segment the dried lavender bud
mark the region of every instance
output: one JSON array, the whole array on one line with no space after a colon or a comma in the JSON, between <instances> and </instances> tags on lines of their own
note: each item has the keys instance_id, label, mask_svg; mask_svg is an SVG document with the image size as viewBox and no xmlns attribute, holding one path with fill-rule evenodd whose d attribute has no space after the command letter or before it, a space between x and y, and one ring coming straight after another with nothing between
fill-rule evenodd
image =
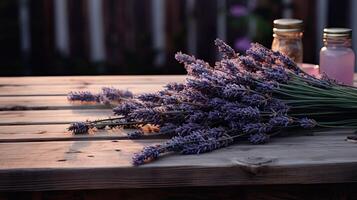
<instances>
[{"instance_id":1,"label":"dried lavender bud","mask_svg":"<svg viewBox=\"0 0 357 200\"><path fill-rule=\"evenodd\" d=\"M75 135L78 134L88 134L89 127L87 123L83 122L74 122L76 123L71 123L69 127L68 126L68 130L73 132Z\"/></svg>"},{"instance_id":2,"label":"dried lavender bud","mask_svg":"<svg viewBox=\"0 0 357 200\"><path fill-rule=\"evenodd\" d=\"M241 101L247 105L255 107L256 106L265 106L267 103L267 99L263 96L259 94L254 94L250 95L246 95L242 97Z\"/></svg>"},{"instance_id":3,"label":"dried lavender bud","mask_svg":"<svg viewBox=\"0 0 357 200\"><path fill-rule=\"evenodd\" d=\"M207 117L207 114L203 112L199 111L196 112L189 116L188 122L189 121L193 123L204 123L202 122L206 121Z\"/></svg>"},{"instance_id":4,"label":"dried lavender bud","mask_svg":"<svg viewBox=\"0 0 357 200\"><path fill-rule=\"evenodd\" d=\"M306 118L302 118L296 121L300 124L300 126L307 129L310 128L314 128L317 124L317 122L315 120L311 119L309 119L305 117Z\"/></svg>"},{"instance_id":5,"label":"dried lavender bud","mask_svg":"<svg viewBox=\"0 0 357 200\"><path fill-rule=\"evenodd\" d=\"M271 131L272 130L272 126L270 124L264 123L248 123L243 126L243 132L245 133L252 134L263 133L267 133Z\"/></svg>"},{"instance_id":6,"label":"dried lavender bud","mask_svg":"<svg viewBox=\"0 0 357 200\"><path fill-rule=\"evenodd\" d=\"M255 60L268 63L270 64L274 64L275 62L273 58L272 59L273 51L265 47L264 46L257 43L252 43L251 46L251 48L246 51L246 54L251 57Z\"/></svg>"},{"instance_id":7,"label":"dried lavender bud","mask_svg":"<svg viewBox=\"0 0 357 200\"><path fill-rule=\"evenodd\" d=\"M224 58L229 58L227 59L237 57L237 55L234 50L233 48L232 48L224 42L222 40L218 39L214 40L215 44L218 48L219 52L221 52Z\"/></svg>"},{"instance_id":8,"label":"dried lavender bud","mask_svg":"<svg viewBox=\"0 0 357 200\"><path fill-rule=\"evenodd\" d=\"M98 102L99 100L99 96L97 95L95 95L88 91L80 91L78 92L69 92L67 96L68 100L72 101L76 101L91 102Z\"/></svg>"},{"instance_id":9,"label":"dried lavender bud","mask_svg":"<svg viewBox=\"0 0 357 200\"><path fill-rule=\"evenodd\" d=\"M219 111L215 110L211 111L208 114L207 119L212 123L219 123L225 120L223 119L225 118L223 113Z\"/></svg>"},{"instance_id":10,"label":"dried lavender bud","mask_svg":"<svg viewBox=\"0 0 357 200\"><path fill-rule=\"evenodd\" d=\"M155 93L146 93L144 94L138 95L137 98L138 99L144 102L147 102L160 103L161 99L161 96L159 94Z\"/></svg>"},{"instance_id":11,"label":"dried lavender bud","mask_svg":"<svg viewBox=\"0 0 357 200\"><path fill-rule=\"evenodd\" d=\"M141 130L135 130L137 131L129 132L127 133L127 137L130 139L136 139L142 137L144 134L145 133Z\"/></svg>"},{"instance_id":12,"label":"dried lavender bud","mask_svg":"<svg viewBox=\"0 0 357 200\"><path fill-rule=\"evenodd\" d=\"M209 80L203 79L187 79L186 82L187 87L189 87L196 90L201 91L203 93L207 94L211 94L215 92L216 91L214 87L212 87L212 85Z\"/></svg>"},{"instance_id":13,"label":"dried lavender bud","mask_svg":"<svg viewBox=\"0 0 357 200\"><path fill-rule=\"evenodd\" d=\"M270 93L272 92L278 87L276 83L274 82L263 82L261 83L257 83L256 87L256 91L263 93Z\"/></svg>"},{"instance_id":14,"label":"dried lavender bud","mask_svg":"<svg viewBox=\"0 0 357 200\"><path fill-rule=\"evenodd\" d=\"M254 133L256 134L252 134L248 137L248 141L253 144L263 144L269 141L270 138L269 135L268 135L264 133Z\"/></svg>"},{"instance_id":15,"label":"dried lavender bud","mask_svg":"<svg viewBox=\"0 0 357 200\"><path fill-rule=\"evenodd\" d=\"M237 106L233 104L226 104L223 109L225 110L225 120L228 121L250 120L253 121L260 119L260 112L258 108L254 108L250 106L246 107L243 107Z\"/></svg>"},{"instance_id":16,"label":"dried lavender bud","mask_svg":"<svg viewBox=\"0 0 357 200\"><path fill-rule=\"evenodd\" d=\"M249 72L255 72L262 69L260 67L252 58L245 56L240 56L239 58L240 64L239 66L243 68L245 70Z\"/></svg>"},{"instance_id":17,"label":"dried lavender bud","mask_svg":"<svg viewBox=\"0 0 357 200\"><path fill-rule=\"evenodd\" d=\"M190 123L183 124L175 129L175 131L178 135L183 136L189 135L190 134L195 131L203 129L204 127L200 124L189 122Z\"/></svg>"},{"instance_id":18,"label":"dried lavender bud","mask_svg":"<svg viewBox=\"0 0 357 200\"><path fill-rule=\"evenodd\" d=\"M100 97L100 101L103 103L109 104L110 102L115 101L121 101L124 97L125 99L129 98L133 98L133 94L129 91L120 90L115 88L109 87L103 87L102 90Z\"/></svg>"},{"instance_id":19,"label":"dried lavender bud","mask_svg":"<svg viewBox=\"0 0 357 200\"><path fill-rule=\"evenodd\" d=\"M178 136L174 137L168 141L165 145L168 150L171 151L179 152L183 154L198 154L207 152L226 146L233 141L229 136L224 135L225 131L223 128L214 128L210 129L195 131L188 135L184 136Z\"/></svg>"},{"instance_id":20,"label":"dried lavender bud","mask_svg":"<svg viewBox=\"0 0 357 200\"><path fill-rule=\"evenodd\" d=\"M275 126L288 127L288 125L290 125L293 121L290 117L286 116L276 116L274 117L269 120L269 124L272 124L270 125Z\"/></svg>"},{"instance_id":21,"label":"dried lavender bud","mask_svg":"<svg viewBox=\"0 0 357 200\"><path fill-rule=\"evenodd\" d=\"M143 164L146 162L151 161L157 159L162 152L163 151L159 149L162 147L158 146L147 146L149 147L144 147L144 148L141 152L134 154L133 158L132 159L133 164L136 166Z\"/></svg>"},{"instance_id":22,"label":"dried lavender bud","mask_svg":"<svg viewBox=\"0 0 357 200\"><path fill-rule=\"evenodd\" d=\"M114 114L117 115L122 115L126 116L134 110L141 108L143 108L143 105L137 102L132 101L128 101L120 104L116 107L113 110Z\"/></svg>"},{"instance_id":23,"label":"dried lavender bud","mask_svg":"<svg viewBox=\"0 0 357 200\"><path fill-rule=\"evenodd\" d=\"M246 86L234 84L229 84L225 86L223 90L223 96L228 99L237 99L245 95L249 89Z\"/></svg>"},{"instance_id":24,"label":"dried lavender bud","mask_svg":"<svg viewBox=\"0 0 357 200\"><path fill-rule=\"evenodd\" d=\"M275 66L275 68L269 68L264 70L264 74L266 79L270 81L273 81L281 83L285 83L289 80L289 76L288 74L283 67L279 66Z\"/></svg>"},{"instance_id":25,"label":"dried lavender bud","mask_svg":"<svg viewBox=\"0 0 357 200\"><path fill-rule=\"evenodd\" d=\"M287 113L290 109L290 107L286 104L280 100L275 98L273 98L268 101L267 110L274 112L274 113L283 114Z\"/></svg>"},{"instance_id":26,"label":"dried lavender bud","mask_svg":"<svg viewBox=\"0 0 357 200\"><path fill-rule=\"evenodd\" d=\"M185 88L185 84L178 83L172 82L174 83L170 83L165 86L166 89L170 91L180 92L181 91Z\"/></svg>"}]
</instances>

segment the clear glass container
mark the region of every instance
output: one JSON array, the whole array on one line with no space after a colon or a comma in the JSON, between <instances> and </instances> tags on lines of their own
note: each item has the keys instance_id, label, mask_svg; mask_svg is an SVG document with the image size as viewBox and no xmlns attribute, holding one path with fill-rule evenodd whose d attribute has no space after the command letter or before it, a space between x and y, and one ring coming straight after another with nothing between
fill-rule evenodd
<instances>
[{"instance_id":1,"label":"clear glass container","mask_svg":"<svg viewBox=\"0 0 357 200\"><path fill-rule=\"evenodd\" d=\"M303 32L303 21L298 19L278 19L274 21L273 36L274 38L272 44L272 50L281 52L291 58L294 62L299 63L303 63L303 46L302 42Z\"/></svg>"},{"instance_id":2,"label":"clear glass container","mask_svg":"<svg viewBox=\"0 0 357 200\"><path fill-rule=\"evenodd\" d=\"M355 60L355 54L351 47L352 39L351 41L352 30L345 28L325 28L323 38L324 46L320 52L320 73L324 73L330 77L344 84L349 85L353 85L354 70Z\"/></svg>"}]
</instances>

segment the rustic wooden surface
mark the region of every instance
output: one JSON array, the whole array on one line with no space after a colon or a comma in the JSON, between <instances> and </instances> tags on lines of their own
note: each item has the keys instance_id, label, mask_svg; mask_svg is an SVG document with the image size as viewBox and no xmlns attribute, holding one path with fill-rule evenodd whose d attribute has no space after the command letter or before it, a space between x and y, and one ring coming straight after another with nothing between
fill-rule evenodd
<instances>
[{"instance_id":1,"label":"rustic wooden surface","mask_svg":"<svg viewBox=\"0 0 357 200\"><path fill-rule=\"evenodd\" d=\"M209 191L212 186L243 188L242 191L247 192L252 185L263 188L285 185L310 184L322 184L329 188L329 183L344 191L342 184L357 184L357 144L344 141L345 137L353 132L346 130L336 130L311 134L298 133L291 137L276 138L270 144L253 146L245 143L239 144L207 154L183 156L179 155L167 156L155 162L139 167L133 167L130 162L132 155L146 145L162 142L165 138L157 138L149 136L139 140L128 140L125 135L128 130L104 130L94 134L74 136L65 130L71 122L102 118L112 115L110 106L91 104L82 105L66 101L66 95L69 91L86 90L97 92L104 86L110 86L131 90L137 93L155 91L161 88L165 83L184 80L183 76L87 76L83 77L28 77L0 78L0 191L6 192L0 199L10 198L14 191L21 191L25 194L37 195L32 191L73 190L102 190L115 193L113 189L153 188L145 190L157 192L154 188L187 187L204 187ZM87 197L81 199L92 199Z\"/></svg>"}]
</instances>

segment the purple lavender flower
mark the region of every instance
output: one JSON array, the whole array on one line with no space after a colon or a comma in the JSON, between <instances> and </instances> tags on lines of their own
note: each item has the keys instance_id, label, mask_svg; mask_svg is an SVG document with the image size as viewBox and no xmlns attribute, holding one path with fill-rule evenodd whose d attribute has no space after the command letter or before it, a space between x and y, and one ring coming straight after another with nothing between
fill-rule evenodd
<instances>
[{"instance_id":1,"label":"purple lavender flower","mask_svg":"<svg viewBox=\"0 0 357 200\"><path fill-rule=\"evenodd\" d=\"M215 44L218 48L219 52L221 52L224 59L225 58L229 59L231 58L235 58L237 55L235 51L228 45L223 41L219 39L214 40Z\"/></svg>"},{"instance_id":2,"label":"purple lavender flower","mask_svg":"<svg viewBox=\"0 0 357 200\"><path fill-rule=\"evenodd\" d=\"M256 134L252 134L248 137L248 141L253 144L263 144L269 141L270 138L269 135L268 135L264 133L254 133Z\"/></svg>"},{"instance_id":3,"label":"purple lavender flower","mask_svg":"<svg viewBox=\"0 0 357 200\"><path fill-rule=\"evenodd\" d=\"M264 62L271 64L274 64L275 62L271 55L274 53L269 49L268 49L262 45L257 43L253 43L252 45L251 43L251 48L246 51L246 55L250 56L251 57L255 60L257 61Z\"/></svg>"},{"instance_id":4,"label":"purple lavender flower","mask_svg":"<svg viewBox=\"0 0 357 200\"><path fill-rule=\"evenodd\" d=\"M189 87L200 91L204 93L209 93L213 90L212 85L208 80L204 79L192 79L188 78L186 81L187 88L188 87Z\"/></svg>"},{"instance_id":5,"label":"purple lavender flower","mask_svg":"<svg viewBox=\"0 0 357 200\"><path fill-rule=\"evenodd\" d=\"M137 98L138 99L144 102L150 102L157 103L161 101L161 96L159 94L155 93L146 93L144 94L138 95Z\"/></svg>"},{"instance_id":6,"label":"purple lavender flower","mask_svg":"<svg viewBox=\"0 0 357 200\"><path fill-rule=\"evenodd\" d=\"M282 114L287 113L290 109L290 107L286 104L280 100L275 98L273 98L269 100L268 103L267 108L266 106L267 111L273 111L275 113Z\"/></svg>"},{"instance_id":7,"label":"purple lavender flower","mask_svg":"<svg viewBox=\"0 0 357 200\"><path fill-rule=\"evenodd\" d=\"M253 106L265 106L267 103L267 99L263 96L259 94L253 94L251 95L246 95L242 97L241 101L247 105L255 107Z\"/></svg>"},{"instance_id":8,"label":"purple lavender flower","mask_svg":"<svg viewBox=\"0 0 357 200\"><path fill-rule=\"evenodd\" d=\"M201 111L198 111L196 112L189 116L189 117L188 121L194 123L203 123L207 118L207 114Z\"/></svg>"},{"instance_id":9,"label":"purple lavender flower","mask_svg":"<svg viewBox=\"0 0 357 200\"><path fill-rule=\"evenodd\" d=\"M133 158L132 159L133 164L136 166L143 164L146 162L157 159L159 157L160 153L163 153L160 146L147 146L149 147L144 147L144 148L141 152L134 154Z\"/></svg>"},{"instance_id":10,"label":"purple lavender flower","mask_svg":"<svg viewBox=\"0 0 357 200\"><path fill-rule=\"evenodd\" d=\"M143 108L143 105L137 102L132 101L128 101L120 104L116 107L113 110L114 114L117 115L122 115L126 116L134 110L136 109Z\"/></svg>"},{"instance_id":11,"label":"purple lavender flower","mask_svg":"<svg viewBox=\"0 0 357 200\"><path fill-rule=\"evenodd\" d=\"M165 86L166 89L170 91L180 92L181 91L185 88L185 84L173 82L174 83L170 83Z\"/></svg>"},{"instance_id":12,"label":"purple lavender flower","mask_svg":"<svg viewBox=\"0 0 357 200\"><path fill-rule=\"evenodd\" d=\"M203 129L204 127L200 124L190 122L185 124L184 124L176 128L175 131L179 136L185 136L190 134L195 131Z\"/></svg>"},{"instance_id":13,"label":"purple lavender flower","mask_svg":"<svg viewBox=\"0 0 357 200\"><path fill-rule=\"evenodd\" d=\"M289 76L288 74L282 66L275 66L275 68L269 68L264 70L264 74L266 79L270 81L275 81L281 83L285 83L289 80Z\"/></svg>"},{"instance_id":14,"label":"purple lavender flower","mask_svg":"<svg viewBox=\"0 0 357 200\"><path fill-rule=\"evenodd\" d=\"M248 88L246 86L242 85L232 84L228 84L230 85L226 85L223 90L223 95L225 98L232 99L237 99L241 97L245 94L247 93Z\"/></svg>"},{"instance_id":15,"label":"purple lavender flower","mask_svg":"<svg viewBox=\"0 0 357 200\"><path fill-rule=\"evenodd\" d=\"M214 109L216 109L220 108L227 103L227 101L223 99L219 98L213 98L209 100L208 105L210 107Z\"/></svg>"},{"instance_id":16,"label":"purple lavender flower","mask_svg":"<svg viewBox=\"0 0 357 200\"><path fill-rule=\"evenodd\" d=\"M130 139L137 139L143 136L144 134L145 133L141 130L138 130L130 132L127 133L127 137Z\"/></svg>"},{"instance_id":17,"label":"purple lavender flower","mask_svg":"<svg viewBox=\"0 0 357 200\"><path fill-rule=\"evenodd\" d=\"M261 69L258 63L255 62L252 58L245 56L240 56L239 59L240 62L240 66L244 69L249 72L255 72Z\"/></svg>"},{"instance_id":18,"label":"purple lavender flower","mask_svg":"<svg viewBox=\"0 0 357 200\"><path fill-rule=\"evenodd\" d=\"M212 123L219 123L225 119L223 118L225 118L223 113L217 110L212 110L214 111L210 111L208 114L207 119Z\"/></svg>"},{"instance_id":19,"label":"purple lavender flower","mask_svg":"<svg viewBox=\"0 0 357 200\"><path fill-rule=\"evenodd\" d=\"M184 136L178 136L174 137L166 143L167 149L171 151L179 152L183 154L198 154L208 152L225 146L234 141L229 136L224 134L225 130L222 128L213 128L211 129L207 129L203 130L195 131L188 135Z\"/></svg>"},{"instance_id":20,"label":"purple lavender flower","mask_svg":"<svg viewBox=\"0 0 357 200\"><path fill-rule=\"evenodd\" d=\"M273 125L274 126L289 127L287 126L293 122L293 121L290 117L286 116L276 116L274 117L269 120L269 124Z\"/></svg>"},{"instance_id":21,"label":"purple lavender flower","mask_svg":"<svg viewBox=\"0 0 357 200\"><path fill-rule=\"evenodd\" d=\"M258 108L254 108L250 106L246 107L236 106L236 104L226 104L223 108L225 111L225 120L230 121L249 120L253 120L251 121L258 120L260 117L260 112Z\"/></svg>"},{"instance_id":22,"label":"purple lavender flower","mask_svg":"<svg viewBox=\"0 0 357 200\"><path fill-rule=\"evenodd\" d=\"M312 128L314 128L317 124L318 123L314 120L313 119L309 119L305 117L305 118L298 119L297 121L300 125L302 127L307 129Z\"/></svg>"},{"instance_id":23,"label":"purple lavender flower","mask_svg":"<svg viewBox=\"0 0 357 200\"><path fill-rule=\"evenodd\" d=\"M239 73L238 65L230 59L225 59L221 61L216 63L216 67L215 68L225 72L229 72L231 75L235 75L235 74Z\"/></svg>"},{"instance_id":24,"label":"purple lavender flower","mask_svg":"<svg viewBox=\"0 0 357 200\"><path fill-rule=\"evenodd\" d=\"M270 93L274 91L274 89L278 88L277 87L277 84L274 82L264 82L260 83L257 83L256 87L256 91L264 93Z\"/></svg>"},{"instance_id":25,"label":"purple lavender flower","mask_svg":"<svg viewBox=\"0 0 357 200\"><path fill-rule=\"evenodd\" d=\"M69 127L68 126L68 130L73 132L75 135L78 134L88 134L89 126L87 123L83 122L74 122L76 123L71 123Z\"/></svg>"},{"instance_id":26,"label":"purple lavender flower","mask_svg":"<svg viewBox=\"0 0 357 200\"><path fill-rule=\"evenodd\" d=\"M267 133L271 131L272 130L272 126L270 124L264 123L248 123L243 126L243 132L245 133L252 134L263 133Z\"/></svg>"},{"instance_id":27,"label":"purple lavender flower","mask_svg":"<svg viewBox=\"0 0 357 200\"><path fill-rule=\"evenodd\" d=\"M99 100L99 96L97 95L95 95L88 91L80 91L78 92L69 92L67 96L68 100L72 101L76 101L91 102L98 102Z\"/></svg>"},{"instance_id":28,"label":"purple lavender flower","mask_svg":"<svg viewBox=\"0 0 357 200\"><path fill-rule=\"evenodd\" d=\"M133 96L133 95L130 91L126 90L122 90L111 87L103 87L102 90L101 97L103 102L110 101L117 101L122 99L123 98L132 98Z\"/></svg>"}]
</instances>

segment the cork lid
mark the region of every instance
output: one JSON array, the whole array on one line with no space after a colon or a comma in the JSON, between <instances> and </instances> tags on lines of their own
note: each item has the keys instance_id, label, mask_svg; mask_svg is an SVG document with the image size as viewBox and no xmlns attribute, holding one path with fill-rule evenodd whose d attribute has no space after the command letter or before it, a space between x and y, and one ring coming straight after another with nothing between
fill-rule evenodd
<instances>
[{"instance_id":1,"label":"cork lid","mask_svg":"<svg viewBox=\"0 0 357 200\"><path fill-rule=\"evenodd\" d=\"M303 30L303 21L298 19L290 19L284 18L286 19L278 19L273 21L274 26L273 31L276 32L298 32Z\"/></svg>"}]
</instances>

